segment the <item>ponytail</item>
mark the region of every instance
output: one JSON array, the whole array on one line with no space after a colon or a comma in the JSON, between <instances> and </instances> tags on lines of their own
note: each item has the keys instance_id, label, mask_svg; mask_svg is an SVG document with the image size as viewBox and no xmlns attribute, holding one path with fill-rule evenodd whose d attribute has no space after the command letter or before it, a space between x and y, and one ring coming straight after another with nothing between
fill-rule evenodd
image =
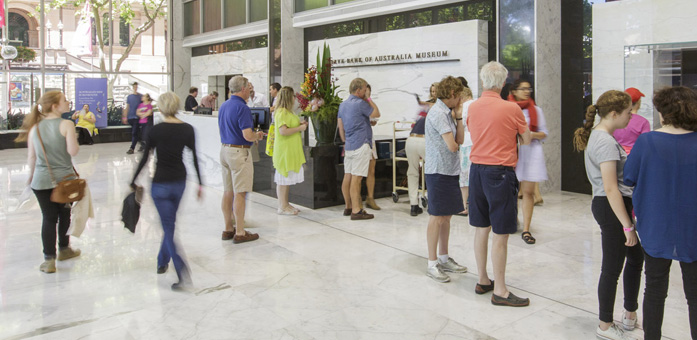
<instances>
[{"instance_id":1,"label":"ponytail","mask_svg":"<svg viewBox=\"0 0 697 340\"><path fill-rule=\"evenodd\" d=\"M631 107L632 103L631 98L627 93L615 90L609 90L602 94L594 105L589 106L586 111L584 126L579 128L574 132L573 143L576 151L582 151L586 149L591 132L593 127L596 114L603 118L607 117L610 113L615 112L619 113Z\"/></svg>"},{"instance_id":2,"label":"ponytail","mask_svg":"<svg viewBox=\"0 0 697 340\"><path fill-rule=\"evenodd\" d=\"M598 110L596 105L592 105L587 108L585 116L585 122L583 126L575 130L573 139L574 149L579 152L585 150L590 136L591 131L594 125L595 115L597 114Z\"/></svg>"},{"instance_id":3,"label":"ponytail","mask_svg":"<svg viewBox=\"0 0 697 340\"><path fill-rule=\"evenodd\" d=\"M14 142L23 142L27 141L29 132L33 127L43 120L47 113L50 113L53 109L53 105L58 105L62 99L63 93L59 91L48 91L39 99L37 104L34 105L29 115L25 116L21 129L22 130Z\"/></svg>"}]
</instances>

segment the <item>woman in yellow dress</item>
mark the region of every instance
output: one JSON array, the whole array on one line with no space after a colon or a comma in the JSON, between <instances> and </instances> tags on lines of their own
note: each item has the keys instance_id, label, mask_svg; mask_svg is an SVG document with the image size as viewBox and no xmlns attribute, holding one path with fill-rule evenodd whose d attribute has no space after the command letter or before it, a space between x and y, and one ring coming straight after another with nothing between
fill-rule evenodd
<instances>
[{"instance_id":1,"label":"woman in yellow dress","mask_svg":"<svg viewBox=\"0 0 697 340\"><path fill-rule=\"evenodd\" d=\"M96 117L93 113L89 111L89 105L84 103L82 110L77 111L73 114L72 119L74 120L78 119L76 126L76 131L78 134L78 139L79 145L85 145L83 144L92 145L93 143L92 135L96 132L95 124L96 122Z\"/></svg>"},{"instance_id":2,"label":"woman in yellow dress","mask_svg":"<svg viewBox=\"0 0 697 340\"><path fill-rule=\"evenodd\" d=\"M301 122L298 116L293 113L292 109L294 105L295 97L293 88L289 87L283 87L278 93L276 101L276 108L274 112L275 138L273 153L273 165L276 170L274 180L277 185L278 211L278 215L297 215L300 211L288 203L289 185L294 185L304 181L303 164L306 162L302 143L301 132L307 129L307 122Z\"/></svg>"}]
</instances>

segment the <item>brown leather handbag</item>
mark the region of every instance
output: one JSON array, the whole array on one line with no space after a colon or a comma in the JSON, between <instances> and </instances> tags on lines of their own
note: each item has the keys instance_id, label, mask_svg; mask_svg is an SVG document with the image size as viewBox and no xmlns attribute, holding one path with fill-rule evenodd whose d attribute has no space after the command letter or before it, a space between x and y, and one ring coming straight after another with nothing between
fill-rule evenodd
<instances>
[{"instance_id":1,"label":"brown leather handbag","mask_svg":"<svg viewBox=\"0 0 697 340\"><path fill-rule=\"evenodd\" d=\"M49 163L38 125L37 125L36 130L52 182L54 186L50 199L52 202L59 203L70 203L78 201L83 198L86 185L86 181L80 178L74 167L73 168L75 175L67 175L59 182L56 181Z\"/></svg>"}]
</instances>

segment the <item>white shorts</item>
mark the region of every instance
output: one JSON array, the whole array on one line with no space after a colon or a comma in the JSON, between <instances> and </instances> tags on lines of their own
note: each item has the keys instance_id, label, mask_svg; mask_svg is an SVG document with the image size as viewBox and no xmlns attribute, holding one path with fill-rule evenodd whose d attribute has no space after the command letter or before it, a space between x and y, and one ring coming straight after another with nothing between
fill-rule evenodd
<instances>
[{"instance_id":1,"label":"white shorts","mask_svg":"<svg viewBox=\"0 0 697 340\"><path fill-rule=\"evenodd\" d=\"M369 171L369 167L370 161L373 156L371 148L369 144L363 144L361 147L355 150L345 151L344 164L344 173L358 176L367 177Z\"/></svg>"}]
</instances>

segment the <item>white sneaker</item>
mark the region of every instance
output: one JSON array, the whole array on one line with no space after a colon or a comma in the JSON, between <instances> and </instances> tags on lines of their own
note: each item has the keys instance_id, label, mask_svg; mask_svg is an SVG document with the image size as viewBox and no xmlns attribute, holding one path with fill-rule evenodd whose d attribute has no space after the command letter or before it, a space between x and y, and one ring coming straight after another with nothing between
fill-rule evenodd
<instances>
[{"instance_id":1,"label":"white sneaker","mask_svg":"<svg viewBox=\"0 0 697 340\"><path fill-rule=\"evenodd\" d=\"M596 338L603 340L635 340L632 338L628 337L620 327L613 323L608 329L604 331L598 326L596 333Z\"/></svg>"},{"instance_id":2,"label":"white sneaker","mask_svg":"<svg viewBox=\"0 0 697 340\"><path fill-rule=\"evenodd\" d=\"M459 265L453 258L449 257L447 262L445 263L440 263L440 261L437 265L441 270L445 272L462 273L466 273L467 271L467 267Z\"/></svg>"},{"instance_id":3,"label":"white sneaker","mask_svg":"<svg viewBox=\"0 0 697 340\"><path fill-rule=\"evenodd\" d=\"M622 327L627 331L632 331L635 329L637 321L637 318L633 319L630 319L626 318L626 312L627 314L626 310L623 314L622 319Z\"/></svg>"},{"instance_id":4,"label":"white sneaker","mask_svg":"<svg viewBox=\"0 0 697 340\"><path fill-rule=\"evenodd\" d=\"M436 265L437 266L429 267L427 270L426 275L430 277L436 281L442 283L449 282L451 278L447 275Z\"/></svg>"}]
</instances>

